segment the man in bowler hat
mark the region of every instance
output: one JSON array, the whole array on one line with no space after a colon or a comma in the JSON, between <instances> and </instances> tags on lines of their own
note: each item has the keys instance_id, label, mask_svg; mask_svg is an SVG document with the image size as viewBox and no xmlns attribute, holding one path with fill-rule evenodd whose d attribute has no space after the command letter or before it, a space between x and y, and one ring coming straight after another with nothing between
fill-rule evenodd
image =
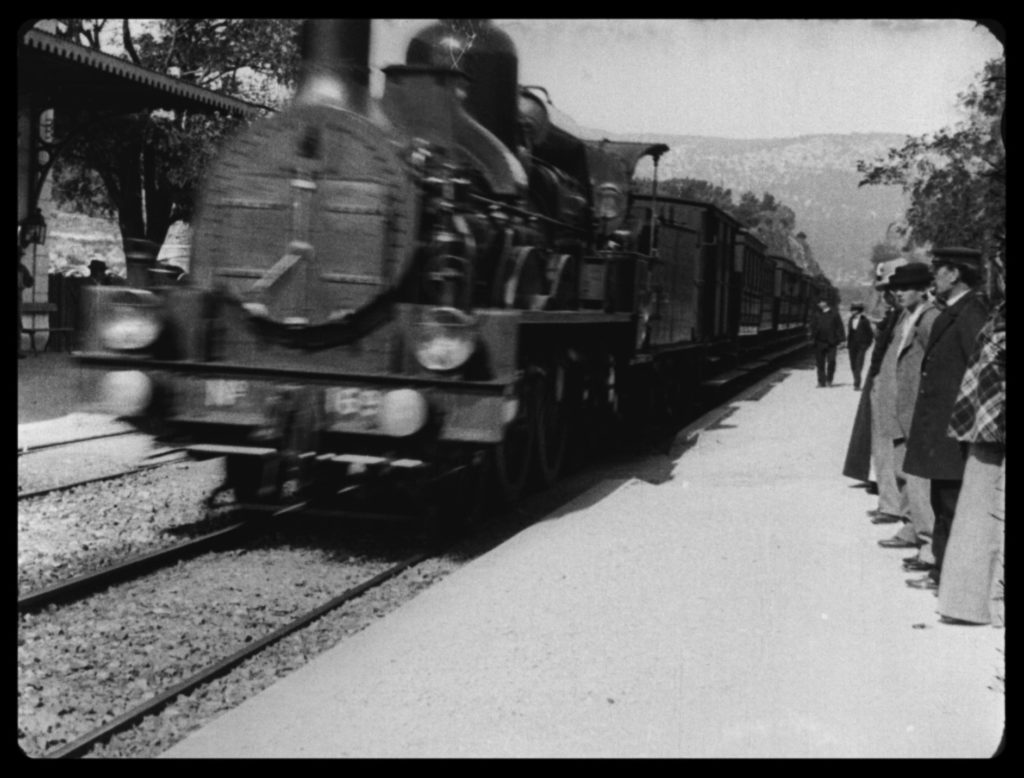
<instances>
[{"instance_id":1,"label":"man in bowler hat","mask_svg":"<svg viewBox=\"0 0 1024 778\"><path fill-rule=\"evenodd\" d=\"M938 589L945 547L948 540L961 487L966 459L960 443L946 434L958 392L969 361L975 350L975 341L988 316L987 306L978 292L983 277L981 251L963 247L950 247L933 250L934 287L937 299L944 307L934 322L922 362L919 390L913 416L903 469L906 473L931 480L930 497L935 519L932 547L935 565L924 578L907 580L909 586L922 589Z\"/></svg>"},{"instance_id":2,"label":"man in bowler hat","mask_svg":"<svg viewBox=\"0 0 1024 778\"><path fill-rule=\"evenodd\" d=\"M836 366L836 354L838 345L845 340L845 329L839 313L832 308L826 300L818 300L819 311L810 321L810 335L814 345L819 388L832 385Z\"/></svg>"},{"instance_id":3,"label":"man in bowler hat","mask_svg":"<svg viewBox=\"0 0 1024 778\"><path fill-rule=\"evenodd\" d=\"M931 271L925 263L915 262L898 268L888 282L900 305L900 314L895 326L893 342L886 352L877 378L878 398L879 433L891 448L891 456L900 502L900 516L906 522L894 537L879 541L879 545L888 548L920 548L917 555L904 560L904 568L909 571L928 571L934 563L930 545L935 518L930 503L930 484L928 480L908 474L902 469L919 389L922 360L938 310L927 298L927 291L932 282Z\"/></svg>"},{"instance_id":4,"label":"man in bowler hat","mask_svg":"<svg viewBox=\"0 0 1024 778\"><path fill-rule=\"evenodd\" d=\"M874 334L870 323L864 313L864 303L856 302L851 305L851 314L847 327L847 345L854 382L854 390L859 391L861 387L861 379L866 352L873 342Z\"/></svg>"}]
</instances>

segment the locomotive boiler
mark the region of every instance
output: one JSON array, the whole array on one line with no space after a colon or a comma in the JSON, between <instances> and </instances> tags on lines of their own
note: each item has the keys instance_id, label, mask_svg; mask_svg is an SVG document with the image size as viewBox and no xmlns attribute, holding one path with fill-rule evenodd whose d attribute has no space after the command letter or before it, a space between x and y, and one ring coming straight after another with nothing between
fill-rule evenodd
<instances>
[{"instance_id":1,"label":"locomotive boiler","mask_svg":"<svg viewBox=\"0 0 1024 778\"><path fill-rule=\"evenodd\" d=\"M404 64L386 67L382 99L368 95L370 22L325 20L303 27L303 74L293 104L231 140L206 175L194 235L188 286L92 287L78 358L95 374L93 390L106 408L160 434L183 439L195 455L227 457L227 483L242 502L274 503L297 499L352 508L358 495L428 507L432 517L458 522L485 491L511 503L530 482L548 485L560 475L569 445L614 424L669 423L706 383L748 360L799 342L810 286L726 214L707 204L657 196L635 194L631 180L639 159L664 155L665 144L583 141L564 128L543 89L519 85L516 49L508 35L484 19L434 23L412 38Z\"/></svg>"}]
</instances>

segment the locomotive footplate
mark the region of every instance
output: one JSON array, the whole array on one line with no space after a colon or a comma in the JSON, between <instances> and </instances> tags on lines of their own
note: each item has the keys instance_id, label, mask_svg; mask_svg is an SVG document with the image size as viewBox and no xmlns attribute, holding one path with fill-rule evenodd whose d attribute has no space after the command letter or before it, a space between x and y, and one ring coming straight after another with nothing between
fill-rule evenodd
<instances>
[{"instance_id":1,"label":"locomotive footplate","mask_svg":"<svg viewBox=\"0 0 1024 778\"><path fill-rule=\"evenodd\" d=\"M90 367L142 371L166 400L166 422L190 426L203 425L258 429L267 424L267 407L275 395L283 391L301 391L316 407L318 425L323 432L361 435L380 438L407 438L419 408L427 415L433 437L438 441L492 444L502 441L510 404L515 403L515 386L520 376L514 373L496 380L474 381L435 378L421 375L342 373L210 362L146 360L95 354L79 354L79 359Z\"/></svg>"}]
</instances>

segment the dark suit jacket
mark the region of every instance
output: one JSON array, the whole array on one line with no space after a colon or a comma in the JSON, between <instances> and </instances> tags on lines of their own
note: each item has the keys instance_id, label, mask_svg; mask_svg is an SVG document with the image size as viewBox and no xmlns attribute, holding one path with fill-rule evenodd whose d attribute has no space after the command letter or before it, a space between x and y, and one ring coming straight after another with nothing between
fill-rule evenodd
<instances>
[{"instance_id":1,"label":"dark suit jacket","mask_svg":"<svg viewBox=\"0 0 1024 778\"><path fill-rule=\"evenodd\" d=\"M907 473L930 479L962 480L965 461L959 442L946 434L957 395L968 363L976 347L976 337L988 317L987 307L976 291L971 291L940 313L933 322L930 336L922 362L920 385L908 439L904 468Z\"/></svg>"},{"instance_id":2,"label":"dark suit jacket","mask_svg":"<svg viewBox=\"0 0 1024 778\"><path fill-rule=\"evenodd\" d=\"M847 347L852 352L866 350L872 343L874 339L874 334L869 320L861 313L856 329L852 327L853 317L851 314L847 327Z\"/></svg>"},{"instance_id":3,"label":"dark suit jacket","mask_svg":"<svg viewBox=\"0 0 1024 778\"><path fill-rule=\"evenodd\" d=\"M817 345L837 346L845 340L845 329L839 314L834 308L826 312L817 311L811 319L810 324L810 338Z\"/></svg>"}]
</instances>

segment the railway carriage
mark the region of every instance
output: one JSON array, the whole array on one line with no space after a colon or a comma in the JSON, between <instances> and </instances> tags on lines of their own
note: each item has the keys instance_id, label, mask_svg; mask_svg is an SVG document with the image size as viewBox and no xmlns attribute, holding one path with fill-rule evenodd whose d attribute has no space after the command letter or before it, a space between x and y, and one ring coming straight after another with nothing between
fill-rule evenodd
<instances>
[{"instance_id":1,"label":"railway carriage","mask_svg":"<svg viewBox=\"0 0 1024 778\"><path fill-rule=\"evenodd\" d=\"M543 90L518 85L515 46L505 33L478 19L471 30L438 22L410 42L406 64L388 67L382 101L368 96L369 21L324 21L304 28L304 76L292 107L251 127L227 146L207 176L196 226L188 285L93 289L78 358L94 375L90 390L106 407L162 434L183 438L196 455L227 456L227 484L246 503L303 499L348 507L362 495L430 507L431 515L450 517L485 490L513 502L531 480L546 486L558 477L570 443L611 425L670 424L707 384L747 359L800 342L809 287L792 261L764 254L764 245L713 205L657 195L657 163L667 145L582 141L563 126ZM633 171L644 156L655 160L655 187L650 195L633 192Z\"/></svg>"}]
</instances>

